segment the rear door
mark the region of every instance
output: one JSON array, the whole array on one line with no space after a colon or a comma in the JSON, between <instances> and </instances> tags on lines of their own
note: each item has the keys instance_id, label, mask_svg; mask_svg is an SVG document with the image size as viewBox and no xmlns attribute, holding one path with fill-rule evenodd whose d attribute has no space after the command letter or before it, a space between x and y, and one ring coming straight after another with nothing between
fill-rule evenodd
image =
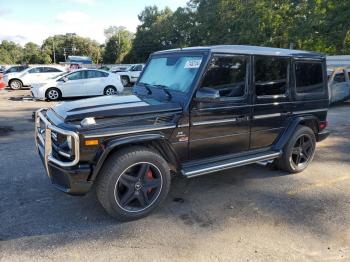
<instances>
[{"instance_id":1,"label":"rear door","mask_svg":"<svg viewBox=\"0 0 350 262\"><path fill-rule=\"evenodd\" d=\"M86 70L86 78L85 85L87 94L92 96L93 95L103 95L104 88L106 87L106 80L108 76L108 73L95 70Z\"/></svg>"},{"instance_id":2,"label":"rear door","mask_svg":"<svg viewBox=\"0 0 350 262\"><path fill-rule=\"evenodd\" d=\"M290 91L291 58L287 57L255 56L254 59L253 73L254 77L254 99L253 112L251 126L251 144L250 149L257 149L270 147L282 131L284 130L287 118L291 116Z\"/></svg>"},{"instance_id":3,"label":"rear door","mask_svg":"<svg viewBox=\"0 0 350 262\"><path fill-rule=\"evenodd\" d=\"M250 128L249 124L250 112L250 104L248 92L249 78L249 56L239 55L218 55L213 56L203 80L197 92L208 90L216 92L219 97L215 101L207 102L199 102L193 101L192 109L190 115L190 160L221 156L247 151L249 148Z\"/></svg>"}]
</instances>

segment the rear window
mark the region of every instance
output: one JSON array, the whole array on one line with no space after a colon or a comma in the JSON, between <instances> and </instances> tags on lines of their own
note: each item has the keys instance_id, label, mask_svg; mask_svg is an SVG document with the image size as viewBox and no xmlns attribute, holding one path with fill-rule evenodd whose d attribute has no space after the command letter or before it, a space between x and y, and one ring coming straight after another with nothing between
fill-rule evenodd
<instances>
[{"instance_id":1,"label":"rear window","mask_svg":"<svg viewBox=\"0 0 350 262\"><path fill-rule=\"evenodd\" d=\"M324 93L323 74L322 63L316 62L296 62L295 66L296 86L296 92L299 94L320 93Z\"/></svg>"}]
</instances>

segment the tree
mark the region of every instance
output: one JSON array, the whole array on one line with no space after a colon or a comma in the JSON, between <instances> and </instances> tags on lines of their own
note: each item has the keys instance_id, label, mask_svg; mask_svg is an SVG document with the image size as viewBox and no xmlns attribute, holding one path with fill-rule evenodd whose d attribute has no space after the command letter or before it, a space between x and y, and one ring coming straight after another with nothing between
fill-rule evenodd
<instances>
[{"instance_id":1,"label":"tree","mask_svg":"<svg viewBox=\"0 0 350 262\"><path fill-rule=\"evenodd\" d=\"M24 47L23 52L23 59L26 63L31 64L47 64L51 63L51 59L49 54L42 51L38 45L32 42L28 42Z\"/></svg>"},{"instance_id":2,"label":"tree","mask_svg":"<svg viewBox=\"0 0 350 262\"><path fill-rule=\"evenodd\" d=\"M67 34L63 35L57 35L49 37L45 39L42 45L42 49L46 53L50 54L52 61L54 61L54 49L55 53L56 62L64 62L69 55L74 55L87 56L91 57L94 63L99 63L101 60L101 54L100 45L96 41L89 38L82 37L75 34Z\"/></svg>"},{"instance_id":3,"label":"tree","mask_svg":"<svg viewBox=\"0 0 350 262\"><path fill-rule=\"evenodd\" d=\"M11 41L3 40L0 45L0 63L3 64L18 64L23 62L23 54L22 47L19 45Z\"/></svg>"},{"instance_id":4,"label":"tree","mask_svg":"<svg viewBox=\"0 0 350 262\"><path fill-rule=\"evenodd\" d=\"M124 27L109 27L109 28L105 30L106 38L107 36L107 41L104 50L103 58L103 62L108 64L115 63L121 63L126 55L128 54L131 48L132 44L132 42L133 34L125 29ZM112 34L113 32L113 35L109 35Z\"/></svg>"}]
</instances>

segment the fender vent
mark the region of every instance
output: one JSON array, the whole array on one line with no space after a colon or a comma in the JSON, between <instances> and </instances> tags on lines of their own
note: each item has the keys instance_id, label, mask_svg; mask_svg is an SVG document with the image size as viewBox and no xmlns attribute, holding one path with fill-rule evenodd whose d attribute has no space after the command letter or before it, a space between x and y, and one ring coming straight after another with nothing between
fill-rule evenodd
<instances>
[{"instance_id":1,"label":"fender vent","mask_svg":"<svg viewBox=\"0 0 350 262\"><path fill-rule=\"evenodd\" d=\"M161 116L157 117L154 123L155 125L164 124L171 122L173 120L173 116L171 115L167 115L169 116Z\"/></svg>"}]
</instances>

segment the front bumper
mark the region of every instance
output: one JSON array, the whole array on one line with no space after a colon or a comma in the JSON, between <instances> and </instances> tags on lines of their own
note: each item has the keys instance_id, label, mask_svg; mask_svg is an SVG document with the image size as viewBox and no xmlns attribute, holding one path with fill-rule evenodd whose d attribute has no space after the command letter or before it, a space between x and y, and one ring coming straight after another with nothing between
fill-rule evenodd
<instances>
[{"instance_id":1,"label":"front bumper","mask_svg":"<svg viewBox=\"0 0 350 262\"><path fill-rule=\"evenodd\" d=\"M64 130L52 125L43 114L44 109L40 109L35 114L35 133L36 145L40 156L44 164L47 174L54 185L62 191L71 194L85 194L91 189L92 182L87 179L91 173L91 167L86 164L79 164L79 137L77 133L70 131ZM53 152L52 137L52 132L53 132L72 137L74 152L71 159L64 161L54 156L64 152Z\"/></svg>"}]
</instances>

